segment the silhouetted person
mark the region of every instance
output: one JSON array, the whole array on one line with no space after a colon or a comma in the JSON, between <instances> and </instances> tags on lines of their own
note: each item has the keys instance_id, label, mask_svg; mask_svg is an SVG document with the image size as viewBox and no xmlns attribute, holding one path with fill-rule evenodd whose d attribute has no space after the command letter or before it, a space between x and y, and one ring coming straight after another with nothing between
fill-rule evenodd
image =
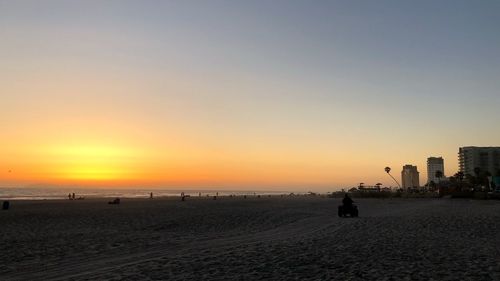
<instances>
[{"instance_id":1,"label":"silhouetted person","mask_svg":"<svg viewBox=\"0 0 500 281\"><path fill-rule=\"evenodd\" d=\"M344 199L342 201L343 205L347 210L351 210L353 205L353 200L349 197L347 193L346 192Z\"/></svg>"},{"instance_id":2,"label":"silhouetted person","mask_svg":"<svg viewBox=\"0 0 500 281\"><path fill-rule=\"evenodd\" d=\"M75 199L75 193L72 193L72 199Z\"/></svg>"},{"instance_id":3,"label":"silhouetted person","mask_svg":"<svg viewBox=\"0 0 500 281\"><path fill-rule=\"evenodd\" d=\"M71 193L69 193L68 196L68 200L71 200Z\"/></svg>"},{"instance_id":4,"label":"silhouetted person","mask_svg":"<svg viewBox=\"0 0 500 281\"><path fill-rule=\"evenodd\" d=\"M3 210L8 210L10 206L10 202L8 201L4 201L2 207Z\"/></svg>"},{"instance_id":5,"label":"silhouetted person","mask_svg":"<svg viewBox=\"0 0 500 281\"><path fill-rule=\"evenodd\" d=\"M153 199L153 192L151 192L150 195L150 199Z\"/></svg>"}]
</instances>

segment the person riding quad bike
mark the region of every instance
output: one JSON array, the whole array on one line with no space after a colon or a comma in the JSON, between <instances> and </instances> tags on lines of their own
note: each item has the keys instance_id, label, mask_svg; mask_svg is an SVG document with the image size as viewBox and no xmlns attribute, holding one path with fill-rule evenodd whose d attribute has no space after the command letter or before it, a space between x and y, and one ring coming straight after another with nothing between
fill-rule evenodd
<instances>
[{"instance_id":1,"label":"person riding quad bike","mask_svg":"<svg viewBox=\"0 0 500 281\"><path fill-rule=\"evenodd\" d=\"M348 215L350 215L352 217L357 217L358 215L358 211L357 206L353 205L354 201L349 197L347 193L346 192L345 196L342 201L343 205L339 206L338 207L338 216L341 217L345 217Z\"/></svg>"}]
</instances>

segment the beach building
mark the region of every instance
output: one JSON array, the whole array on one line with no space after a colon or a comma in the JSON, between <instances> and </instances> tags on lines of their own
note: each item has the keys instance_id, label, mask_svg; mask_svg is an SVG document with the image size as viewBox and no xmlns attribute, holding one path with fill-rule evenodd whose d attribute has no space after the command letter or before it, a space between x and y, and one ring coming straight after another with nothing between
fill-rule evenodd
<instances>
[{"instance_id":1,"label":"beach building","mask_svg":"<svg viewBox=\"0 0 500 281\"><path fill-rule=\"evenodd\" d=\"M408 165L403 166L403 169L401 173L402 179L402 187L407 190L410 189L417 188L420 186L419 181L419 173L416 166L411 165L407 164Z\"/></svg>"},{"instance_id":2,"label":"beach building","mask_svg":"<svg viewBox=\"0 0 500 281\"><path fill-rule=\"evenodd\" d=\"M427 183L428 185L431 181L435 183L438 183L441 179L436 178L436 175L435 177L437 171L441 171L443 174L443 178L445 177L444 172L444 159L441 157L431 157L427 158L427 174L428 180L427 178Z\"/></svg>"},{"instance_id":3,"label":"beach building","mask_svg":"<svg viewBox=\"0 0 500 281\"><path fill-rule=\"evenodd\" d=\"M474 169L479 168L483 171L487 171L493 175L497 175L500 171L500 147L481 147L470 146L466 147L459 147L459 163L460 171L467 175L467 174L474 175Z\"/></svg>"}]
</instances>

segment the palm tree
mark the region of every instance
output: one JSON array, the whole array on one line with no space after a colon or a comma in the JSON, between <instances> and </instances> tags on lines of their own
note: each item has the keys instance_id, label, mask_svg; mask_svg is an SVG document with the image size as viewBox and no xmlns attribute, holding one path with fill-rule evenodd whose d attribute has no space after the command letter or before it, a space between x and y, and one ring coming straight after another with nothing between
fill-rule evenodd
<instances>
[{"instance_id":1,"label":"palm tree","mask_svg":"<svg viewBox=\"0 0 500 281\"><path fill-rule=\"evenodd\" d=\"M480 172L481 174L481 168L480 167L476 167L475 166L474 171L475 176L479 178Z\"/></svg>"},{"instance_id":2,"label":"palm tree","mask_svg":"<svg viewBox=\"0 0 500 281\"><path fill-rule=\"evenodd\" d=\"M400 190L401 188L401 186L397 180L390 174L391 168L389 167L385 167L385 172L395 181L399 188Z\"/></svg>"},{"instance_id":3,"label":"palm tree","mask_svg":"<svg viewBox=\"0 0 500 281\"><path fill-rule=\"evenodd\" d=\"M464 180L465 176L465 174L461 171L458 172L454 174L454 178L457 179L458 183L458 188L461 192L462 188L462 181Z\"/></svg>"},{"instance_id":4,"label":"palm tree","mask_svg":"<svg viewBox=\"0 0 500 281\"><path fill-rule=\"evenodd\" d=\"M491 184L490 179L492 176L492 175L489 171L485 171L483 175L484 175L484 179L483 179L486 187L486 191L490 191L491 189Z\"/></svg>"},{"instance_id":5,"label":"palm tree","mask_svg":"<svg viewBox=\"0 0 500 281\"><path fill-rule=\"evenodd\" d=\"M441 178L443 177L443 172L439 170L438 169L435 173L435 179L436 177L438 181L437 183L438 189L439 187Z\"/></svg>"},{"instance_id":6,"label":"palm tree","mask_svg":"<svg viewBox=\"0 0 500 281\"><path fill-rule=\"evenodd\" d=\"M439 170L438 169L435 173L435 176L438 180L438 185L440 182L440 180L443 176L443 172Z\"/></svg>"},{"instance_id":7,"label":"palm tree","mask_svg":"<svg viewBox=\"0 0 500 281\"><path fill-rule=\"evenodd\" d=\"M476 190L477 187L481 185L481 177L480 179L481 173L481 168L479 167L475 167L474 170L474 175L475 175L473 179L474 183L473 181L474 186L474 190Z\"/></svg>"},{"instance_id":8,"label":"palm tree","mask_svg":"<svg viewBox=\"0 0 500 281\"><path fill-rule=\"evenodd\" d=\"M435 190L436 188L436 184L432 179L428 184L428 185L430 189L431 190Z\"/></svg>"}]
</instances>

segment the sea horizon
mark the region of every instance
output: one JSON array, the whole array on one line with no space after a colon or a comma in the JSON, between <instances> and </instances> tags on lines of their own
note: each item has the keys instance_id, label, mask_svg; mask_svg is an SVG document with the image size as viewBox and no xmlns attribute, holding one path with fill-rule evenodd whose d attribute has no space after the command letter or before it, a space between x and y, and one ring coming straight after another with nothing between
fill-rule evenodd
<instances>
[{"instance_id":1,"label":"sea horizon","mask_svg":"<svg viewBox=\"0 0 500 281\"><path fill-rule=\"evenodd\" d=\"M277 190L236 190L221 189L167 188L153 188L149 189L145 188L102 188L98 187L88 188L83 187L73 188L68 187L64 188L52 187L0 187L0 200L61 200L68 199L68 195L75 193L75 198L112 198L116 197L125 198L149 198L152 191L154 197L176 197L181 196L181 193L194 197L203 196L227 196L231 195L235 196L270 195L277 195L294 193L295 194L307 194L308 192Z\"/></svg>"}]
</instances>

